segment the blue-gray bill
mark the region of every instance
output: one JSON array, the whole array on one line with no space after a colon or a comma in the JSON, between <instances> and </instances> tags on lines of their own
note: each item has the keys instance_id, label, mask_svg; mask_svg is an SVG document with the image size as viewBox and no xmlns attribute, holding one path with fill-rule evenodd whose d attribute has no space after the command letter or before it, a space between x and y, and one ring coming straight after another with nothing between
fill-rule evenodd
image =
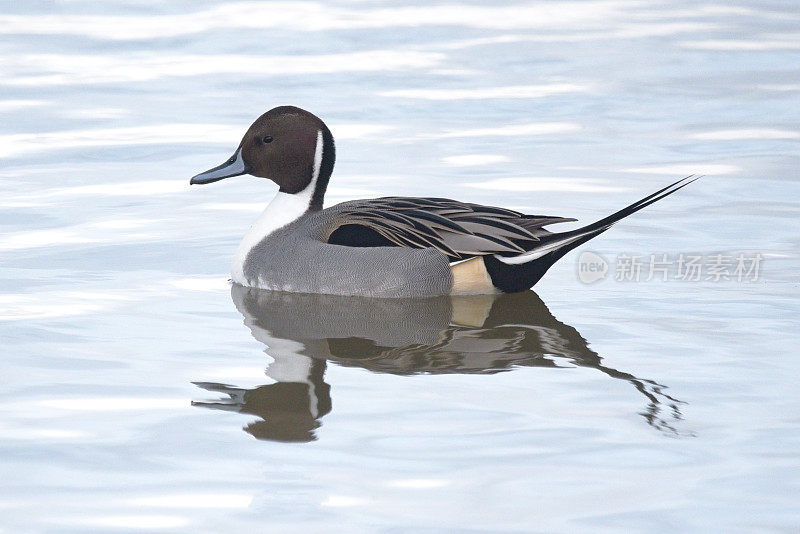
<instances>
[{"instance_id":1,"label":"blue-gray bill","mask_svg":"<svg viewBox=\"0 0 800 534\"><path fill-rule=\"evenodd\" d=\"M227 161L220 165L197 175L191 178L190 184L206 184L215 182L225 178L241 175L250 172L250 166L245 163L241 154L241 148L239 148Z\"/></svg>"}]
</instances>

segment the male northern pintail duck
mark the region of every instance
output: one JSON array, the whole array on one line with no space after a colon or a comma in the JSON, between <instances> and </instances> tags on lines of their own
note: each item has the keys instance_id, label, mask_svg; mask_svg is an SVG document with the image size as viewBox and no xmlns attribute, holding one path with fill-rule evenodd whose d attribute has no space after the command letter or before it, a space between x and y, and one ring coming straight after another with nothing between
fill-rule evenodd
<instances>
[{"instance_id":1,"label":"male northern pintail duck","mask_svg":"<svg viewBox=\"0 0 800 534\"><path fill-rule=\"evenodd\" d=\"M236 252L231 274L233 282L250 287L283 291L378 297L416 297L522 291L531 288L557 260L576 247L598 235L623 218L671 194L695 179L686 177L601 220L575 230L552 233L543 227L576 219L523 214L516 211L440 198L389 197L350 201L323 209L323 200L335 162L334 136L319 117L296 107L281 106L264 113L249 127L236 151L225 163L193 177L190 184L206 184L244 173L273 180L280 190L247 232Z\"/></svg>"}]
</instances>

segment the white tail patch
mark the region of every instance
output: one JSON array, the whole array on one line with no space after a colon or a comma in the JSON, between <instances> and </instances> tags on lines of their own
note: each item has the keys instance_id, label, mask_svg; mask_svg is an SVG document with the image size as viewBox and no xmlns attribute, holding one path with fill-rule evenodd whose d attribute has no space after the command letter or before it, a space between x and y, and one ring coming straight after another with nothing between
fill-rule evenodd
<instances>
[{"instance_id":1,"label":"white tail patch","mask_svg":"<svg viewBox=\"0 0 800 534\"><path fill-rule=\"evenodd\" d=\"M593 230L583 234L566 238L552 242L520 255L511 257L506 257L495 255L495 258L504 263L512 265L516 265L523 264L541 257L579 239L597 230Z\"/></svg>"}]
</instances>

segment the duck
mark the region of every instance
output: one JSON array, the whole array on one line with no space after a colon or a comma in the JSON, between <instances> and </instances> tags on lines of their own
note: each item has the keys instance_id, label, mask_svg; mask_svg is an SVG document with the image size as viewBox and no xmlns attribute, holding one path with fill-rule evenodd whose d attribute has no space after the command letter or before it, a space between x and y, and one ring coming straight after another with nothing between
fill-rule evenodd
<instances>
[{"instance_id":1,"label":"duck","mask_svg":"<svg viewBox=\"0 0 800 534\"><path fill-rule=\"evenodd\" d=\"M388 197L347 201L323 209L323 202L337 157L333 135L324 122L314 114L294 106L278 106L261 115L248 128L234 154L223 163L191 178L190 184L207 184L246 174L274 181L279 190L244 236L235 253L231 270L231 281L242 286L275 291L385 298L419 298L453 295L511 293L530 290L556 261L573 249L608 230L616 222L676 192L698 178L689 175L600 220L577 229L557 232L544 227L577 220L572 218L526 214L510 209L434 197Z\"/></svg>"}]
</instances>

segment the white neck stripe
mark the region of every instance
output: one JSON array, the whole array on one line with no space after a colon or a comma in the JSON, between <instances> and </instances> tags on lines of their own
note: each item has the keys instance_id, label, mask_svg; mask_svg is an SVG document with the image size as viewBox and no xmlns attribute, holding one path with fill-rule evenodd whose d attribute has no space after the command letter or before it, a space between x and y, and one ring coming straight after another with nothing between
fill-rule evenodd
<instances>
[{"instance_id":1,"label":"white neck stripe","mask_svg":"<svg viewBox=\"0 0 800 534\"><path fill-rule=\"evenodd\" d=\"M315 186L320 174L323 152L323 134L322 130L318 130L315 150L314 163L311 183L308 187ZM313 188L312 193L313 195Z\"/></svg>"},{"instance_id":2,"label":"white neck stripe","mask_svg":"<svg viewBox=\"0 0 800 534\"><path fill-rule=\"evenodd\" d=\"M244 275L244 263L250 251L266 237L281 228L296 220L308 211L309 209L321 168L323 149L323 132L319 129L317 137L311 183L301 191L295 194L284 193L279 191L247 232L240 243L233 261L231 276L234 282L244 285L248 285Z\"/></svg>"}]
</instances>

